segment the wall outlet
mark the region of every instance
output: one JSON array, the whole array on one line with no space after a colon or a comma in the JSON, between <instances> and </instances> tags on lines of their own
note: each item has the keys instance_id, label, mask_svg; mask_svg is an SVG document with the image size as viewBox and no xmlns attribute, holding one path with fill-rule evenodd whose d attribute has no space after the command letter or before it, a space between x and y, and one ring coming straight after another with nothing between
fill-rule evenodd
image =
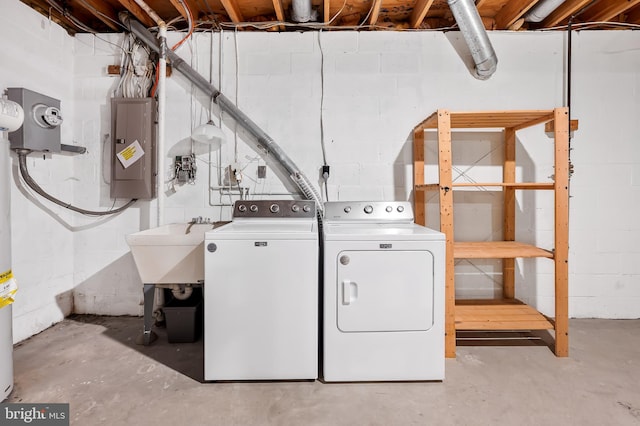
<instances>
[{"instance_id":1,"label":"wall outlet","mask_svg":"<svg viewBox=\"0 0 640 426\"><path fill-rule=\"evenodd\" d=\"M262 178L260 179L266 178L267 171L267 167L264 165L259 165L257 168L257 174L258 178Z\"/></svg>"}]
</instances>

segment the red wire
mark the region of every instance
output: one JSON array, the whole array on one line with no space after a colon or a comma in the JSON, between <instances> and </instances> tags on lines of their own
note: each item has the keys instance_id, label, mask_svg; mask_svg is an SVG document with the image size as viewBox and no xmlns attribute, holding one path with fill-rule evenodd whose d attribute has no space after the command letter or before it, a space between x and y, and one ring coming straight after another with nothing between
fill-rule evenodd
<instances>
[{"instance_id":1,"label":"red wire","mask_svg":"<svg viewBox=\"0 0 640 426\"><path fill-rule=\"evenodd\" d=\"M190 38L193 32L195 27L194 22L193 15L190 9L186 0L183 0L182 4L190 18L191 25L190 26L189 31L186 36L172 47L171 50L174 51L180 46L188 39Z\"/></svg>"}]
</instances>

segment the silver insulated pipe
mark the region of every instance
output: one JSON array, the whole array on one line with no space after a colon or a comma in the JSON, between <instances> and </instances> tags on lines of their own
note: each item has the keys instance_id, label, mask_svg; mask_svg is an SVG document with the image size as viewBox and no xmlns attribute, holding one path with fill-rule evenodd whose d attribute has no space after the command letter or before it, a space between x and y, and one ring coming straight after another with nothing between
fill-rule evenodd
<instances>
[{"instance_id":1,"label":"silver insulated pipe","mask_svg":"<svg viewBox=\"0 0 640 426\"><path fill-rule=\"evenodd\" d=\"M473 0L448 0L448 3L457 24L471 52L472 57L475 63L474 77L481 80L486 80L495 72L497 65L497 58L479 14Z\"/></svg>"},{"instance_id":2,"label":"silver insulated pipe","mask_svg":"<svg viewBox=\"0 0 640 426\"><path fill-rule=\"evenodd\" d=\"M299 189L301 194L308 199L315 201L318 211L322 212L323 207L320 195L308 179L275 141L206 79L189 65L172 50L168 49L167 54L173 69L178 71L219 105L220 109L230 116L256 139L258 144L284 168L289 174L291 179ZM127 12L121 12L119 18L129 31L145 43L155 52L160 53L160 47L155 36L146 29L141 23L131 18Z\"/></svg>"}]
</instances>

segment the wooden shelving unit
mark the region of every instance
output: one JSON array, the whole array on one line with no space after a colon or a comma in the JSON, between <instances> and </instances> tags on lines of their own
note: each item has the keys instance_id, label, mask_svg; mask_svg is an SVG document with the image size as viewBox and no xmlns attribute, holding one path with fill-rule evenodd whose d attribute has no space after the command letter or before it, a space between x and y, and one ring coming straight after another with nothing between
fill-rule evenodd
<instances>
[{"instance_id":1,"label":"wooden shelving unit","mask_svg":"<svg viewBox=\"0 0 640 426\"><path fill-rule=\"evenodd\" d=\"M577 130L577 120L569 121L567 108L556 108L551 110L452 112L442 109L435 112L414 128L414 209L416 222L425 226L425 194L430 191L439 191L440 219L440 231L446 234L445 349L446 357L456 357L456 330L555 330L554 353L560 357L568 356L568 231L569 129ZM504 145L503 182L471 183L452 182L452 129L499 128L504 129ZM503 218L503 240L486 242L454 242L453 204L453 191L460 187L497 188L504 192ZM515 194L516 190L548 190L554 192L554 247L550 250L515 241L515 229L516 209ZM516 131L546 122L545 131L554 133L554 182L516 182ZM549 258L555 263L555 318L548 318L533 308L515 298L515 258ZM501 299L481 300L455 300L455 259L503 259L503 294ZM438 182L425 183L424 166L425 162L424 133L425 129L436 129L438 142Z\"/></svg>"}]
</instances>

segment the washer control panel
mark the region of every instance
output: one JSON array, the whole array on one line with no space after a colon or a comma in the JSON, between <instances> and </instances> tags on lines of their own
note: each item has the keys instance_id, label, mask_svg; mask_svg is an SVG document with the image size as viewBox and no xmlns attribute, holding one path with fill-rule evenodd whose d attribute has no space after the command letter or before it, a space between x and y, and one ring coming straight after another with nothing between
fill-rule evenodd
<instances>
[{"instance_id":1,"label":"washer control panel","mask_svg":"<svg viewBox=\"0 0 640 426\"><path fill-rule=\"evenodd\" d=\"M341 201L339 202L327 202L324 206L324 219L330 221L380 221L384 222L391 221L414 221L413 213L411 203L403 201L399 202L382 202L378 201L366 202L362 201L346 202Z\"/></svg>"},{"instance_id":2,"label":"washer control panel","mask_svg":"<svg viewBox=\"0 0 640 426\"><path fill-rule=\"evenodd\" d=\"M238 200L234 205L233 218L304 218L315 217L316 213L315 204L312 200Z\"/></svg>"}]
</instances>

